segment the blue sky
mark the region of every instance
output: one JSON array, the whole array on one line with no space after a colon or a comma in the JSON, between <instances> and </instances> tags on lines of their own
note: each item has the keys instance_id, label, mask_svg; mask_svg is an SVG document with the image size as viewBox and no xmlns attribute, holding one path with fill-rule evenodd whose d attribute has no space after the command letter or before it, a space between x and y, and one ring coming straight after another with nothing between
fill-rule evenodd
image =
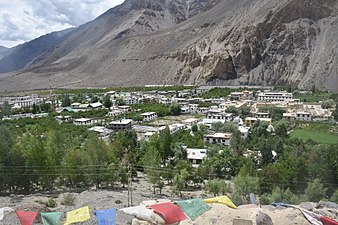
<instances>
[{"instance_id":1,"label":"blue sky","mask_svg":"<svg viewBox=\"0 0 338 225\"><path fill-rule=\"evenodd\" d=\"M95 18L109 9L123 2L125 0L0 0L0 46L12 47L25 42L36 38L47 33L54 31L62 30L71 27L76 27Z\"/></svg>"}]
</instances>

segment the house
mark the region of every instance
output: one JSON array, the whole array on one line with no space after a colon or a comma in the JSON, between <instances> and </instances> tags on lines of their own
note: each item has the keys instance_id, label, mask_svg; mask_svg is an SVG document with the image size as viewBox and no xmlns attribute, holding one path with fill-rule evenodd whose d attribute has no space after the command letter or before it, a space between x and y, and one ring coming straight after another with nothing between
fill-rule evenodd
<instances>
[{"instance_id":1,"label":"house","mask_svg":"<svg viewBox=\"0 0 338 225\"><path fill-rule=\"evenodd\" d=\"M73 122L73 124L77 126L81 126L86 125L84 126L89 126L93 124L93 120L90 118L82 118L78 119L75 119Z\"/></svg>"},{"instance_id":2,"label":"house","mask_svg":"<svg viewBox=\"0 0 338 225\"><path fill-rule=\"evenodd\" d=\"M187 148L187 159L191 162L193 167L196 168L201 164L203 159L207 156L207 149L199 149Z\"/></svg>"},{"instance_id":3,"label":"house","mask_svg":"<svg viewBox=\"0 0 338 225\"><path fill-rule=\"evenodd\" d=\"M96 103L90 103L87 107L90 109L99 109L103 108L103 107L102 103L98 102L94 102Z\"/></svg>"},{"instance_id":4,"label":"house","mask_svg":"<svg viewBox=\"0 0 338 225\"><path fill-rule=\"evenodd\" d=\"M249 131L250 128L245 127L243 126L239 126L238 129L239 130L241 134L241 138L244 139L248 137Z\"/></svg>"},{"instance_id":5,"label":"house","mask_svg":"<svg viewBox=\"0 0 338 225\"><path fill-rule=\"evenodd\" d=\"M143 113L139 115L143 117L143 121L146 122L154 120L157 118L157 113L155 112L145 112L147 113Z\"/></svg>"},{"instance_id":6,"label":"house","mask_svg":"<svg viewBox=\"0 0 338 225\"><path fill-rule=\"evenodd\" d=\"M38 104L42 102L44 98L40 98L37 94L31 94L33 95L26 96L22 96L4 97L0 97L0 106L7 102L11 105L19 108L26 107L30 107L34 105L34 104Z\"/></svg>"},{"instance_id":7,"label":"house","mask_svg":"<svg viewBox=\"0 0 338 225\"><path fill-rule=\"evenodd\" d=\"M130 110L131 112L131 107L129 106L124 106L126 105L122 106L118 106L118 109L125 113L129 112Z\"/></svg>"},{"instance_id":8,"label":"house","mask_svg":"<svg viewBox=\"0 0 338 225\"><path fill-rule=\"evenodd\" d=\"M87 130L92 131L93 131L99 134L100 137L106 137L110 135L113 131L104 127L100 126L94 126L96 127L92 127Z\"/></svg>"},{"instance_id":9,"label":"house","mask_svg":"<svg viewBox=\"0 0 338 225\"><path fill-rule=\"evenodd\" d=\"M228 146L230 145L230 141L232 134L230 133L214 133L216 134L211 134L205 135L204 134L203 139L206 144L220 144L224 146Z\"/></svg>"},{"instance_id":10,"label":"house","mask_svg":"<svg viewBox=\"0 0 338 225\"><path fill-rule=\"evenodd\" d=\"M144 133L144 137L143 135L145 141L149 141L150 139L156 132L148 132Z\"/></svg>"},{"instance_id":11,"label":"house","mask_svg":"<svg viewBox=\"0 0 338 225\"><path fill-rule=\"evenodd\" d=\"M188 126L190 126L197 125L197 124L200 120L201 119L193 118L189 118L181 122L187 125Z\"/></svg>"},{"instance_id":12,"label":"house","mask_svg":"<svg viewBox=\"0 0 338 225\"><path fill-rule=\"evenodd\" d=\"M125 113L121 110L120 110L116 109L118 110L113 110L109 112L108 111L108 116L113 117L114 116L118 116L123 114Z\"/></svg>"},{"instance_id":13,"label":"house","mask_svg":"<svg viewBox=\"0 0 338 225\"><path fill-rule=\"evenodd\" d=\"M184 130L187 126L185 124L181 124L177 123L178 124L173 124L168 126L170 131L171 136L172 135L178 132L179 131Z\"/></svg>"},{"instance_id":14,"label":"house","mask_svg":"<svg viewBox=\"0 0 338 225\"><path fill-rule=\"evenodd\" d=\"M249 100L253 99L253 92L251 91L244 91L242 92L231 92L228 97L230 101L236 101Z\"/></svg>"},{"instance_id":15,"label":"house","mask_svg":"<svg viewBox=\"0 0 338 225\"><path fill-rule=\"evenodd\" d=\"M312 119L311 113L307 112L296 112L296 120L305 121L311 121Z\"/></svg>"},{"instance_id":16,"label":"house","mask_svg":"<svg viewBox=\"0 0 338 225\"><path fill-rule=\"evenodd\" d=\"M66 116L58 115L59 116L55 116L55 118L59 123L70 122L72 118L70 116Z\"/></svg>"},{"instance_id":17,"label":"house","mask_svg":"<svg viewBox=\"0 0 338 225\"><path fill-rule=\"evenodd\" d=\"M128 119L123 119L121 120L113 121L109 123L108 128L114 130L114 131L121 130L131 129L132 127L132 121L134 120Z\"/></svg>"},{"instance_id":18,"label":"house","mask_svg":"<svg viewBox=\"0 0 338 225\"><path fill-rule=\"evenodd\" d=\"M284 102L289 101L293 99L293 94L285 91L281 92L262 92L258 94L257 101L262 102Z\"/></svg>"},{"instance_id":19,"label":"house","mask_svg":"<svg viewBox=\"0 0 338 225\"><path fill-rule=\"evenodd\" d=\"M220 122L222 123L231 122L233 118L233 114L229 113L223 113L218 110L209 110L207 114L205 119L203 119L203 123L207 125L209 127L211 127L213 123L216 123Z\"/></svg>"},{"instance_id":20,"label":"house","mask_svg":"<svg viewBox=\"0 0 338 225\"><path fill-rule=\"evenodd\" d=\"M245 126L248 127L252 127L253 124L258 120L266 122L270 124L272 121L272 119L270 118L262 118L250 117L246 117L245 120Z\"/></svg>"},{"instance_id":21,"label":"house","mask_svg":"<svg viewBox=\"0 0 338 225\"><path fill-rule=\"evenodd\" d=\"M124 103L125 101L126 105L129 105L138 104L139 102L138 98L134 96L129 97L125 98L124 99Z\"/></svg>"},{"instance_id":22,"label":"house","mask_svg":"<svg viewBox=\"0 0 338 225\"><path fill-rule=\"evenodd\" d=\"M295 121L296 119L296 113L283 113L283 120L291 121Z\"/></svg>"},{"instance_id":23,"label":"house","mask_svg":"<svg viewBox=\"0 0 338 225\"><path fill-rule=\"evenodd\" d=\"M257 118L270 118L270 113L266 112L257 112L253 114L255 115L254 116Z\"/></svg>"}]
</instances>

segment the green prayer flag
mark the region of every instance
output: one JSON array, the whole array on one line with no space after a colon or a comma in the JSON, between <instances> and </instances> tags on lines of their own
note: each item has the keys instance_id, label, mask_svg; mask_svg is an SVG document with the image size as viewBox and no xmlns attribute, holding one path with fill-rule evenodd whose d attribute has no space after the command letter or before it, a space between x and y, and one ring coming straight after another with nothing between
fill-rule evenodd
<instances>
[{"instance_id":1,"label":"green prayer flag","mask_svg":"<svg viewBox=\"0 0 338 225\"><path fill-rule=\"evenodd\" d=\"M50 212L46 213L41 213L42 221L44 225L60 225L60 220L63 213L61 212Z\"/></svg>"},{"instance_id":2,"label":"green prayer flag","mask_svg":"<svg viewBox=\"0 0 338 225\"><path fill-rule=\"evenodd\" d=\"M191 220L194 220L201 215L210 209L211 207L207 204L201 199L189 199L191 200L177 201L175 202L182 210Z\"/></svg>"}]
</instances>

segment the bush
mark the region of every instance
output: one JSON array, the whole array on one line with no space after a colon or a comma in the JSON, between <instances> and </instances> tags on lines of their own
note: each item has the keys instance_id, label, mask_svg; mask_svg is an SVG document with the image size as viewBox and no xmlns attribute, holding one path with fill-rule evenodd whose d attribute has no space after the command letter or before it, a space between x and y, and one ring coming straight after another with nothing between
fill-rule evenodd
<instances>
[{"instance_id":1,"label":"bush","mask_svg":"<svg viewBox=\"0 0 338 225\"><path fill-rule=\"evenodd\" d=\"M326 194L327 188L324 188L323 184L321 183L320 179L317 178L311 182L309 182L307 187L305 190L305 197L306 201L315 202L317 202L324 198Z\"/></svg>"},{"instance_id":2,"label":"bush","mask_svg":"<svg viewBox=\"0 0 338 225\"><path fill-rule=\"evenodd\" d=\"M220 194L220 193L224 195L225 194L229 191L229 187L228 186L225 182L225 181L219 179L209 180L206 186L207 191L208 191L214 194L214 196L216 196Z\"/></svg>"},{"instance_id":3,"label":"bush","mask_svg":"<svg viewBox=\"0 0 338 225\"><path fill-rule=\"evenodd\" d=\"M73 206L75 205L75 199L76 201L75 197L70 194L68 194L64 196L62 201L61 202L62 205Z\"/></svg>"},{"instance_id":4,"label":"bush","mask_svg":"<svg viewBox=\"0 0 338 225\"><path fill-rule=\"evenodd\" d=\"M40 204L47 206L45 207L53 208L57 206L57 202L54 200L56 199L50 198L45 202L40 200L34 201Z\"/></svg>"},{"instance_id":5,"label":"bush","mask_svg":"<svg viewBox=\"0 0 338 225\"><path fill-rule=\"evenodd\" d=\"M235 189L235 193L246 198L247 201L250 198L248 197L250 193L258 193L259 189L259 178L250 176L237 176L234 181Z\"/></svg>"},{"instance_id":6,"label":"bush","mask_svg":"<svg viewBox=\"0 0 338 225\"><path fill-rule=\"evenodd\" d=\"M288 189L284 190L278 187L274 188L271 194L269 194L265 193L260 196L260 203L263 204L269 204L273 202L281 202L291 204L299 204L302 200L303 199L290 191L292 190Z\"/></svg>"},{"instance_id":7,"label":"bush","mask_svg":"<svg viewBox=\"0 0 338 225\"><path fill-rule=\"evenodd\" d=\"M336 189L336 190L332 196L331 195L330 201L337 203L338 203L338 189Z\"/></svg>"}]
</instances>

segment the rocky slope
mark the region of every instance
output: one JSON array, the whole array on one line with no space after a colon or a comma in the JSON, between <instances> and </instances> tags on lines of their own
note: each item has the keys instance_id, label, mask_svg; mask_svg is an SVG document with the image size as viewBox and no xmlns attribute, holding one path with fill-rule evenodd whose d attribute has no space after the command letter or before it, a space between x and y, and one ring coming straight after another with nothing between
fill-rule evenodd
<instances>
[{"instance_id":1,"label":"rocky slope","mask_svg":"<svg viewBox=\"0 0 338 225\"><path fill-rule=\"evenodd\" d=\"M6 55L10 52L10 48L7 48L3 46L0 46L0 60Z\"/></svg>"},{"instance_id":2,"label":"rocky slope","mask_svg":"<svg viewBox=\"0 0 338 225\"><path fill-rule=\"evenodd\" d=\"M338 0L126 0L125 3L110 10L93 21L78 28L51 51L35 59L28 69L17 73L0 75L0 91L43 88L47 87L50 79L53 88L127 86L149 84L212 84L291 85L309 89L313 87L324 90L338 91L338 38Z\"/></svg>"},{"instance_id":3,"label":"rocky slope","mask_svg":"<svg viewBox=\"0 0 338 225\"><path fill-rule=\"evenodd\" d=\"M62 31L54 32L45 35L31 41L6 50L5 54L1 58L1 48L0 51L0 73L10 72L22 69L29 66L29 63L34 59L42 54L46 53L62 40L72 29L68 29Z\"/></svg>"}]
</instances>

